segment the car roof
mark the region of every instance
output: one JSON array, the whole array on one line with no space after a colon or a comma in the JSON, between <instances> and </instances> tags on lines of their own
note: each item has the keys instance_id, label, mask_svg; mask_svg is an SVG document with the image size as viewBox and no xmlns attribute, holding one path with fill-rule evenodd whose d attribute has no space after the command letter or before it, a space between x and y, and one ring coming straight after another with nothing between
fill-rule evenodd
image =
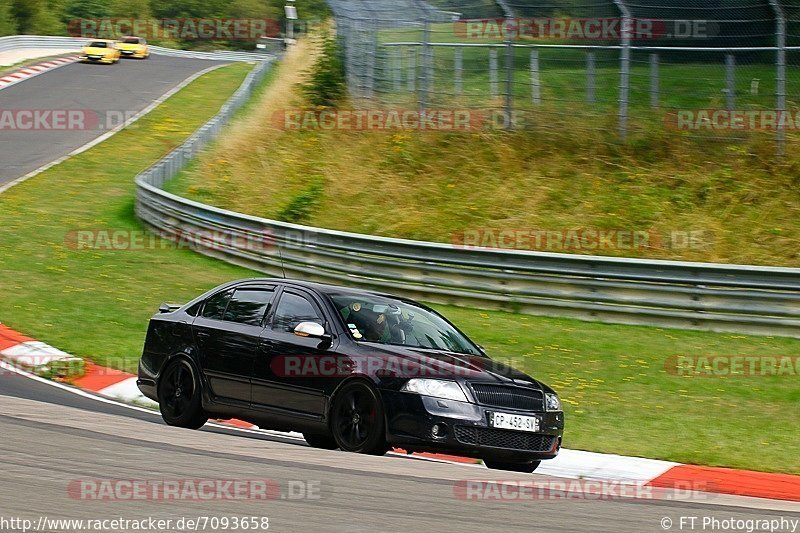
<instances>
[{"instance_id":1,"label":"car roof","mask_svg":"<svg viewBox=\"0 0 800 533\"><path fill-rule=\"evenodd\" d=\"M92 39L88 42L90 43L97 42L101 42L112 43L116 42L115 40L111 39Z\"/></svg>"},{"instance_id":2,"label":"car roof","mask_svg":"<svg viewBox=\"0 0 800 533\"><path fill-rule=\"evenodd\" d=\"M352 294L357 294L374 296L390 298L400 300L408 300L401 297L381 292L336 285L308 281L280 278L251 278L230 283L233 285L238 285L244 283L279 283L291 287L299 287L312 289L324 294L332 294L344 292Z\"/></svg>"}]
</instances>

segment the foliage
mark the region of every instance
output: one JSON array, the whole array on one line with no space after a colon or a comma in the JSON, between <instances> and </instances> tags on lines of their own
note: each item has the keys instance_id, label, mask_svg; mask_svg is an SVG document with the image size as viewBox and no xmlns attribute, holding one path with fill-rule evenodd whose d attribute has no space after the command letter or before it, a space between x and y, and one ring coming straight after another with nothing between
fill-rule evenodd
<instances>
[{"instance_id":1,"label":"foliage","mask_svg":"<svg viewBox=\"0 0 800 533\"><path fill-rule=\"evenodd\" d=\"M301 86L301 90L307 102L314 107L335 107L344 97L346 93L346 84L344 68L341 58L339 44L335 37L329 31L322 35L321 53L309 74L309 80Z\"/></svg>"}]
</instances>

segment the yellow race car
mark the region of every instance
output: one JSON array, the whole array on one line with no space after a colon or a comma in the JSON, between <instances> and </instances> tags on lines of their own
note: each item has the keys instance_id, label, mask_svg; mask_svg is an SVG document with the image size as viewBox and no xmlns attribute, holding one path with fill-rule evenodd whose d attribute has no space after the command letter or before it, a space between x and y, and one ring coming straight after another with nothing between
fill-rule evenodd
<instances>
[{"instance_id":1,"label":"yellow race car","mask_svg":"<svg viewBox=\"0 0 800 533\"><path fill-rule=\"evenodd\" d=\"M150 56L150 51L144 38L129 36L121 39L116 43L123 57L129 57L141 59L146 59Z\"/></svg>"},{"instance_id":2,"label":"yellow race car","mask_svg":"<svg viewBox=\"0 0 800 533\"><path fill-rule=\"evenodd\" d=\"M120 58L120 50L116 47L116 43L111 40L93 40L84 47L81 52L80 59L82 62L95 63L105 63L110 64L117 63Z\"/></svg>"}]
</instances>

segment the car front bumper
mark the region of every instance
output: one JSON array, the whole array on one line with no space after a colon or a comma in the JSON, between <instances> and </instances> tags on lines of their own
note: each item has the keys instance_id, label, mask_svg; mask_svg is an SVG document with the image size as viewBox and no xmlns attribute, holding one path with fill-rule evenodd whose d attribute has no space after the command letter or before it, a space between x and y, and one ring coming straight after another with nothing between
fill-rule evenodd
<instances>
[{"instance_id":1,"label":"car front bumper","mask_svg":"<svg viewBox=\"0 0 800 533\"><path fill-rule=\"evenodd\" d=\"M537 413L449 400L444 400L411 393L381 390L386 413L387 427L387 439L390 444L411 451L424 451L514 462L549 459L556 457L561 447L564 425L563 411ZM539 431L535 433L493 428L489 423L490 412L499 412L538 417L540 421ZM440 436L433 437L433 428L438 425Z\"/></svg>"},{"instance_id":2,"label":"car front bumper","mask_svg":"<svg viewBox=\"0 0 800 533\"><path fill-rule=\"evenodd\" d=\"M115 62L117 58L111 57L92 58L92 57L85 56L81 58L81 62L92 63L99 63L110 64Z\"/></svg>"}]
</instances>

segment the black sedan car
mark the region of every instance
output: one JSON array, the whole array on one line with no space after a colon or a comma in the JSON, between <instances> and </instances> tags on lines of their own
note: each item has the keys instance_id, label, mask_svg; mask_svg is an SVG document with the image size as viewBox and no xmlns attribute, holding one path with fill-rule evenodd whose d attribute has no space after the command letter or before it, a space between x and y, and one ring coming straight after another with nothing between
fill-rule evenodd
<instances>
[{"instance_id":1,"label":"black sedan car","mask_svg":"<svg viewBox=\"0 0 800 533\"><path fill-rule=\"evenodd\" d=\"M392 447L482 458L488 467L532 473L543 459L555 458L562 444L564 417L558 396L552 389L525 374L489 358L484 350L434 310L413 301L361 290L280 279L250 279L225 284L182 306L161 305L160 313L151 319L139 370L138 388L159 404L164 421L173 426L198 429L210 418L240 418L266 429L301 431L312 447L381 455Z\"/></svg>"}]
</instances>

